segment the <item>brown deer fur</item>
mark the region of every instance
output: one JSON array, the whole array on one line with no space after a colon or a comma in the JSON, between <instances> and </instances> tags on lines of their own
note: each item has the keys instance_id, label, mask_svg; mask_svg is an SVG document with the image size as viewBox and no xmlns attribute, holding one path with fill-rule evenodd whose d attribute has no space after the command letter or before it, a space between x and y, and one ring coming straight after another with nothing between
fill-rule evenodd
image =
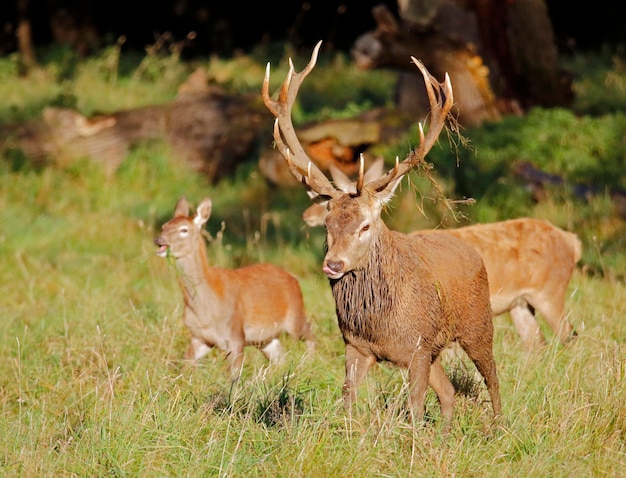
<instances>
[{"instance_id":1,"label":"brown deer fur","mask_svg":"<svg viewBox=\"0 0 626 478\"><path fill-rule=\"evenodd\" d=\"M231 377L235 380L241 372L244 345L253 345L259 348L271 362L280 362L285 354L278 336L285 331L296 339L305 339L311 352L314 346L314 339L305 312L302 293L298 281L288 272L272 264L256 264L233 270L209 266L202 230L210 215L212 206L210 198L205 198L198 206L195 217L189 217L189 207L185 198L181 198L177 203L173 219L163 225L161 234L153 239L158 248L157 254L164 257L169 253L173 256L180 274L178 278L184 297L184 323L191 333L191 340L185 355L186 359L196 362L214 346L226 352L230 361Z\"/></svg>"},{"instance_id":2,"label":"brown deer fur","mask_svg":"<svg viewBox=\"0 0 626 478\"><path fill-rule=\"evenodd\" d=\"M380 206L375 204L376 198L365 194L355 198L346 194L329 202L330 212L326 219L328 249L324 262L324 270L328 275L335 300L338 323L346 345L346 376L344 392L348 405L355 400L357 388L372 365L384 359L409 370L411 408L418 419L423 415L425 389L429 383L439 397L443 417L448 423L453 414L454 390L437 358L442 350L455 339L472 360L487 384L495 415L501 414L498 382L492 350L493 327L486 271L480 257L472 247L450 235L412 236L389 230L378 216ZM343 263L341 276L334 272L338 263ZM373 211L371 218L364 218L362 210ZM363 223L368 220L369 229L363 232Z\"/></svg>"}]
</instances>

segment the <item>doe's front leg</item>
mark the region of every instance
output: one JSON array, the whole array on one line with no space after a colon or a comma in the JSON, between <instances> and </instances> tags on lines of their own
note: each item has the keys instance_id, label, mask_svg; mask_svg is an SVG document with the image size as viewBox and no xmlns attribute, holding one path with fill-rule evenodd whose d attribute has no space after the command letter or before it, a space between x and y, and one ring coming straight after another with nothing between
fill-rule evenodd
<instances>
[{"instance_id":1,"label":"doe's front leg","mask_svg":"<svg viewBox=\"0 0 626 478\"><path fill-rule=\"evenodd\" d=\"M192 337L185 353L185 360L195 365L200 359L209 353L212 347L208 345L202 340L196 337Z\"/></svg>"}]
</instances>

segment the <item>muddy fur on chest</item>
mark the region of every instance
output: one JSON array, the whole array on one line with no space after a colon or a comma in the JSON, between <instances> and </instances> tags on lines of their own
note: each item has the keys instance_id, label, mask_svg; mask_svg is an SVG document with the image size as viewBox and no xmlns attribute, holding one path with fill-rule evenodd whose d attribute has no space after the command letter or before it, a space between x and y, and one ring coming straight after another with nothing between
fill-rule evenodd
<instances>
[{"instance_id":1,"label":"muddy fur on chest","mask_svg":"<svg viewBox=\"0 0 626 478\"><path fill-rule=\"evenodd\" d=\"M355 338L367 342L372 346L387 348L393 343L392 350L407 348L413 349L417 341L436 349L440 346L439 342L446 342L453 333L447 320L442 330L437 318L446 314L442 293L437 294L437 283L421 260L411 260L406 248L409 244L403 240L393 248L387 247L379 242L373 245L373 252L364 268L354 269L339 279L330 281L335 301L339 327L345 339L349 342ZM415 276L419 276L427 280L416 281L410 279ZM385 254L381 251L392 251Z\"/></svg>"},{"instance_id":2,"label":"muddy fur on chest","mask_svg":"<svg viewBox=\"0 0 626 478\"><path fill-rule=\"evenodd\" d=\"M390 285L380 270L370 271L369 275L363 269L348 273L339 280L331 280L331 286L335 301L339 327L343 334L347 332L367 340L376 342L387 339L393 331L389 320L389 316L394 307L394 296L391 292Z\"/></svg>"}]
</instances>

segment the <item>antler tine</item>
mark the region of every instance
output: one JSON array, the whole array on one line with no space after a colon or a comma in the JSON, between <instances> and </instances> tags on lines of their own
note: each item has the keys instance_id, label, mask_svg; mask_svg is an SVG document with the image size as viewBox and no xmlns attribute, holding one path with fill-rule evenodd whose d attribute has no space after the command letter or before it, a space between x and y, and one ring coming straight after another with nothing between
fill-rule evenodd
<instances>
[{"instance_id":1,"label":"antler tine","mask_svg":"<svg viewBox=\"0 0 626 478\"><path fill-rule=\"evenodd\" d=\"M360 155L359 162L359 166L358 177L356 187L356 195L360 195L364 182L364 157L362 153Z\"/></svg>"},{"instance_id":2,"label":"antler tine","mask_svg":"<svg viewBox=\"0 0 626 478\"><path fill-rule=\"evenodd\" d=\"M341 193L334 188L329 180L310 159L304 150L297 136L291 117L292 108L300 87L304 80L315 67L322 42L320 40L313 50L310 61L301 72L296 72L292 60L289 59L289 72L279 91L277 101L271 98L269 91L270 64L267 65L262 91L264 103L276 118L274 130L274 140L279 151L288 163L289 169L293 176L307 187L320 195L328 198L337 196Z\"/></svg>"},{"instance_id":3,"label":"antler tine","mask_svg":"<svg viewBox=\"0 0 626 478\"><path fill-rule=\"evenodd\" d=\"M453 104L453 92L452 87L448 73L445 73L444 82L440 83L430 74L422 62L411 56L412 61L420 70L424 79L431 109L431 118L428 133L424 139L422 130L420 127L420 145L419 149L422 153L421 160L432 147L438 138L443 127L448 114ZM433 88L436 87L437 91Z\"/></svg>"},{"instance_id":4,"label":"antler tine","mask_svg":"<svg viewBox=\"0 0 626 478\"><path fill-rule=\"evenodd\" d=\"M411 56L412 61L420 70L424 79L430 106L430 121L428 131L425 136L422 124L419 122L420 143L418 147L411 151L407 157L400 163L397 157L395 167L385 175L369 183L367 187L377 192L382 191L394 180L404 175L414 166L422 161L437 140L446 120L448 114L453 104L453 92L449 74L445 74L444 82L440 83L428 71L422 62Z\"/></svg>"},{"instance_id":5,"label":"antler tine","mask_svg":"<svg viewBox=\"0 0 626 478\"><path fill-rule=\"evenodd\" d=\"M324 194L320 192L326 185L318 183L316 174L312 174L312 168L317 167L309 160L306 170L306 174L303 174L300 170L299 166L293 161L291 151L284 143L280 134L278 119L276 119L274 125L274 134L276 146L279 151L286 161L289 170L296 180L304 185L307 190L315 192L317 197L311 199L315 201L323 201L329 199L329 194ZM328 181L324 175L320 171L320 176L324 178ZM332 187L331 185L332 190L337 191Z\"/></svg>"}]
</instances>

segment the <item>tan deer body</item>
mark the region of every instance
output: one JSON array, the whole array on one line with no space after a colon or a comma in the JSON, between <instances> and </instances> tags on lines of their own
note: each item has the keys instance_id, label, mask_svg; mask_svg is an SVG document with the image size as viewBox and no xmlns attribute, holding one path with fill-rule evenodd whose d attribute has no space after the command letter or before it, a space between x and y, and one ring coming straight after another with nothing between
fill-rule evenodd
<instances>
[{"instance_id":1,"label":"tan deer body","mask_svg":"<svg viewBox=\"0 0 626 478\"><path fill-rule=\"evenodd\" d=\"M450 234L471 244L481 255L488 275L492 310L495 316L509 312L518 333L529 350L542 345L545 341L531 307L542 315L560 341L564 344L576 335L565 315L565 297L574 269L581 256L581 243L576 234L562 230L546 221L530 218L519 218L510 220L450 229L416 231L412 234ZM311 227L323 225L327 212L327 203L312 204L303 212L303 220ZM331 168L334 181L346 192L354 190L356 185L339 171ZM379 170L383 162L376 162L365 174L371 173L372 169Z\"/></svg>"},{"instance_id":2,"label":"tan deer body","mask_svg":"<svg viewBox=\"0 0 626 478\"><path fill-rule=\"evenodd\" d=\"M486 270L479 255L473 247L451 235L412 236L389 230L381 218L382 209L400 180L413 166L421 162L436 140L452 104L452 89L447 76L444 84L439 84L416 59L412 59L422 72L431 104L431 123L426 137L421 129L421 144L391 171L366 183L362 166L354 193L337 189L306 156L291 124L291 109L301 83L314 67L319 48L318 44L307 67L301 73L294 73L293 64L276 101L269 96L269 65L263 87L264 102L276 118L274 137L278 149L286 160L291 173L305 186L314 200L328 202L328 214L325 220L327 249L322 268L330 280L340 328L346 345L346 374L343 391L346 407L354 402L358 387L373 364L383 359L408 369L410 386L409 400L413 418L419 421L423 415L426 388L430 385L438 395L444 422L448 428L454 409L454 389L446 375L439 359L440 351L455 339L475 363L487 386L495 415L501 415L499 385L492 349L493 327Z\"/></svg>"},{"instance_id":3,"label":"tan deer body","mask_svg":"<svg viewBox=\"0 0 626 478\"><path fill-rule=\"evenodd\" d=\"M521 218L493 223L473 225L459 228L427 232L436 234L443 233L451 234L471 244L480 254L487 270L490 287L490 300L494 315L510 312L515 327L528 349L545 343L534 314L529 307L540 313L561 343L566 343L576 334L565 315L565 301L567 289L576 265L581 256L581 243L576 235L554 226L548 222L531 218Z\"/></svg>"},{"instance_id":4,"label":"tan deer body","mask_svg":"<svg viewBox=\"0 0 626 478\"><path fill-rule=\"evenodd\" d=\"M211 200L207 198L201 202L194 217L189 217L189 205L182 197L177 203L174 217L163 225L161 234L153 240L159 248L158 254L165 257L169 252L174 258L180 274L178 278L184 297L184 323L191 333L191 340L185 355L186 359L196 362L214 347L224 351L228 354L233 379L239 376L242 364L244 346L253 345L259 348L271 362L280 362L285 354L278 337L285 332L297 339L305 339L311 351L314 346L314 339L305 312L302 294L297 279L286 271L272 264L256 264L233 270L209 266L202 230L211 213Z\"/></svg>"}]
</instances>

